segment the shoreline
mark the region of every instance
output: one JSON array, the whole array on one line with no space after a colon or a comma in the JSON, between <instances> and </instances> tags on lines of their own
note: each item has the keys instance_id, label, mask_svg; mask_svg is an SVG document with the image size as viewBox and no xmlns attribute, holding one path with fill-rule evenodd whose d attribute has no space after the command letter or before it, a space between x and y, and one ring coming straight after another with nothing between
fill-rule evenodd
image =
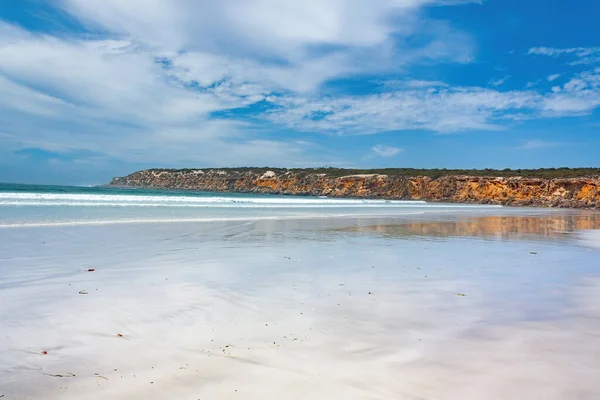
<instances>
[{"instance_id":1,"label":"shoreline","mask_svg":"<svg viewBox=\"0 0 600 400\"><path fill-rule=\"evenodd\" d=\"M404 201L414 201L421 200L428 204L438 204L478 205L501 206L501 207L526 208L556 209L591 210L600 210L600 204L584 206L586 205L570 206L567 204L562 204L554 205L541 203L537 205L513 203L500 201L488 200L477 201L472 199L460 201L449 199L436 199L435 201L418 198L404 198L388 197L366 196L358 197L349 195L345 196L329 195L325 198L334 199L361 200ZM134 186L106 184L95 186L101 188L132 189L144 189L162 191L177 191L195 193L203 193L253 195L268 195L298 197L321 197L320 195L308 193L266 192L259 192L250 190L244 191L236 191L205 189L185 188L173 188L149 186Z\"/></svg>"},{"instance_id":2,"label":"shoreline","mask_svg":"<svg viewBox=\"0 0 600 400\"><path fill-rule=\"evenodd\" d=\"M600 177L563 178L503 177L485 176L451 175L434 178L426 176L394 176L371 174L359 174L334 177L323 174L312 174L289 172L276 173L271 170L263 173L249 171L195 170L142 170L121 178L115 178L104 187L191 191L238 194L265 194L321 197L347 199L398 200L412 201L416 200L452 204L472 204L556 208L600 209Z\"/></svg>"}]
</instances>

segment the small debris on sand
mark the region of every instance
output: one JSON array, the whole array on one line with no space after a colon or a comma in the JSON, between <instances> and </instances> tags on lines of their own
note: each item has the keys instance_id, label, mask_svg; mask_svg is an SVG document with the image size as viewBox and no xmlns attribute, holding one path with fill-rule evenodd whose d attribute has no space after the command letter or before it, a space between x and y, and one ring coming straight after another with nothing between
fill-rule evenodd
<instances>
[{"instance_id":1,"label":"small debris on sand","mask_svg":"<svg viewBox=\"0 0 600 400\"><path fill-rule=\"evenodd\" d=\"M93 272L96 270L92 268L91 268L86 271L88 272Z\"/></svg>"},{"instance_id":2,"label":"small debris on sand","mask_svg":"<svg viewBox=\"0 0 600 400\"><path fill-rule=\"evenodd\" d=\"M456 293L456 295L461 297L465 297L468 295L461 293Z\"/></svg>"},{"instance_id":3,"label":"small debris on sand","mask_svg":"<svg viewBox=\"0 0 600 400\"><path fill-rule=\"evenodd\" d=\"M530 252L530 254L535 255L539 253L536 252Z\"/></svg>"},{"instance_id":4,"label":"small debris on sand","mask_svg":"<svg viewBox=\"0 0 600 400\"><path fill-rule=\"evenodd\" d=\"M68 378L75 377L76 375L72 373L58 374L52 374L42 373L45 375L53 377L64 378Z\"/></svg>"},{"instance_id":5,"label":"small debris on sand","mask_svg":"<svg viewBox=\"0 0 600 400\"><path fill-rule=\"evenodd\" d=\"M41 353L42 355L46 355L49 353L46 351L42 351Z\"/></svg>"},{"instance_id":6,"label":"small debris on sand","mask_svg":"<svg viewBox=\"0 0 600 400\"><path fill-rule=\"evenodd\" d=\"M87 295L89 293L87 292L88 291L83 290L79 291L79 294L83 295Z\"/></svg>"},{"instance_id":7,"label":"small debris on sand","mask_svg":"<svg viewBox=\"0 0 600 400\"><path fill-rule=\"evenodd\" d=\"M117 337L123 337L123 334L119 333L118 332Z\"/></svg>"}]
</instances>

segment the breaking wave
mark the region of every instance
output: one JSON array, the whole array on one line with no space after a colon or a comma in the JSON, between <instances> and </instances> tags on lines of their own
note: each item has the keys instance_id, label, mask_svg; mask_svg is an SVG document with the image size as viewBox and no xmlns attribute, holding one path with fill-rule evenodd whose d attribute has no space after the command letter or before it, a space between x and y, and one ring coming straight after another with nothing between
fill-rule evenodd
<instances>
[{"instance_id":1,"label":"breaking wave","mask_svg":"<svg viewBox=\"0 0 600 400\"><path fill-rule=\"evenodd\" d=\"M73 206L84 207L88 206L123 207L244 207L279 208L312 207L325 207L329 206L340 207L374 206L379 207L402 207L429 204L424 201L403 201L356 199L339 199L285 196L275 197L259 197L191 196L151 195L79 194L43 193L0 193L0 205L15 206Z\"/></svg>"}]
</instances>

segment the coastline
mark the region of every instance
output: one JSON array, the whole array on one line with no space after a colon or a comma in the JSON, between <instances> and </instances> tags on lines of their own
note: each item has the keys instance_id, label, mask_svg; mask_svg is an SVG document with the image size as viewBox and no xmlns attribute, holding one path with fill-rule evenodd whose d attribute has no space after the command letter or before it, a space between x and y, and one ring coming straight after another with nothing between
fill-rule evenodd
<instances>
[{"instance_id":1,"label":"coastline","mask_svg":"<svg viewBox=\"0 0 600 400\"><path fill-rule=\"evenodd\" d=\"M437 177L423 176L396 176L376 174L358 174L339 176L331 176L321 173L296 172L291 170L276 171L262 169L255 171L250 169L238 170L207 169L203 170L144 170L119 178L115 178L106 187L161 189L198 191L219 193L264 194L344 198L391 200L422 200L430 202L454 204L486 204L514 206L595 209L600 209L600 177L549 178L510 176L506 177L488 176L446 175Z\"/></svg>"},{"instance_id":2,"label":"coastline","mask_svg":"<svg viewBox=\"0 0 600 400\"><path fill-rule=\"evenodd\" d=\"M429 204L466 205L487 205L520 208L543 208L593 210L600 210L600 204L591 204L587 205L583 204L573 205L566 203L554 205L550 204L530 202L524 203L505 201L466 199L459 200L447 199L436 199L435 201L419 198L408 198L386 197L372 196L366 195L359 197L351 194L343 195L333 195L325 196L307 192L297 193L293 193L272 191L238 190L233 191L227 190L219 190L208 188L179 188L175 189L167 187L155 186L138 186L116 185L111 183L94 186L101 188L132 189L145 189L169 192L174 190L193 193L235 194L244 195L269 195L299 197L308 197L312 198L319 197L324 198L354 200L387 200L408 201L421 200Z\"/></svg>"}]
</instances>

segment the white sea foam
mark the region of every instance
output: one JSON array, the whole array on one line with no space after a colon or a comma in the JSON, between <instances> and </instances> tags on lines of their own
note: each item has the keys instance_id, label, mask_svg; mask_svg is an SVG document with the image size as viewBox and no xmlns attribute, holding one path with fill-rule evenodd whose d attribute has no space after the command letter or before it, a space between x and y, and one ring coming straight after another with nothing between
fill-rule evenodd
<instances>
[{"instance_id":1,"label":"white sea foam","mask_svg":"<svg viewBox=\"0 0 600 400\"><path fill-rule=\"evenodd\" d=\"M332 207L402 207L455 208L473 207L482 208L496 208L501 206L490 206L455 204L434 204L416 200L407 201L403 200L346 199L317 198L305 197L226 197L214 196L210 197L190 196L131 195L75 194L40 193L0 193L0 206L73 206L84 207L88 206L123 207L243 207L279 208Z\"/></svg>"},{"instance_id":2,"label":"white sea foam","mask_svg":"<svg viewBox=\"0 0 600 400\"><path fill-rule=\"evenodd\" d=\"M233 217L215 218L193 218L137 219L96 220L55 221L43 222L30 222L6 224L0 224L0 229L5 228L47 227L98 225L133 224L175 223L198 222L238 222L247 221L272 220L297 219L319 218L320 216L289 217L273 216L264 216L260 217L241 217L237 218Z\"/></svg>"},{"instance_id":3,"label":"white sea foam","mask_svg":"<svg viewBox=\"0 0 600 400\"><path fill-rule=\"evenodd\" d=\"M0 229L15 228L32 228L57 227L106 225L131 224L150 224L189 223L236 222L274 221L297 220L312 220L336 218L336 219L349 218L358 218L363 217L367 218L411 216L426 214L424 212L416 211L405 211L400 214L396 213L392 216L383 214L332 213L323 214L321 213L296 215L258 216L222 217L176 218L155 218L121 219L91 220L87 219L79 220L57 221L31 222L30 221L13 223L0 223Z\"/></svg>"},{"instance_id":4,"label":"white sea foam","mask_svg":"<svg viewBox=\"0 0 600 400\"><path fill-rule=\"evenodd\" d=\"M198 204L235 204L294 205L312 204L319 205L355 205L374 204L379 205L394 204L401 205L428 204L424 201L408 201L357 199L341 199L298 197L242 197L236 198L232 197L212 196L177 196L143 195L65 194L55 193L0 193L0 204L13 204L19 202L24 202L28 204L44 202L60 202L62 206L72 203L79 205L84 203L127 204L142 204L146 203L153 204L173 203Z\"/></svg>"},{"instance_id":5,"label":"white sea foam","mask_svg":"<svg viewBox=\"0 0 600 400\"><path fill-rule=\"evenodd\" d=\"M204 203L200 202L196 203L163 203L99 202L79 202L51 201L47 202L35 201L20 202L18 201L0 201L0 205L9 206L68 206L91 207L193 207L200 208L204 207L219 208L228 208L232 207L241 208L320 208L330 206L335 206L335 208L354 208L358 207L365 208L412 208L422 206L429 208L499 208L502 206L478 206L449 204L405 203L380 204L372 203L357 203L353 202L334 204L312 203L264 203L242 202L220 203Z\"/></svg>"},{"instance_id":6,"label":"white sea foam","mask_svg":"<svg viewBox=\"0 0 600 400\"><path fill-rule=\"evenodd\" d=\"M166 192L132 194L115 192L85 193L32 192L0 192L0 228L49 226L95 225L149 223L230 221L299 218L326 218L350 216L401 216L416 213L479 212L488 209L496 209L501 206L429 203L418 200L407 201L391 200L326 198L291 196L239 195L217 195L190 193L177 194Z\"/></svg>"}]
</instances>

